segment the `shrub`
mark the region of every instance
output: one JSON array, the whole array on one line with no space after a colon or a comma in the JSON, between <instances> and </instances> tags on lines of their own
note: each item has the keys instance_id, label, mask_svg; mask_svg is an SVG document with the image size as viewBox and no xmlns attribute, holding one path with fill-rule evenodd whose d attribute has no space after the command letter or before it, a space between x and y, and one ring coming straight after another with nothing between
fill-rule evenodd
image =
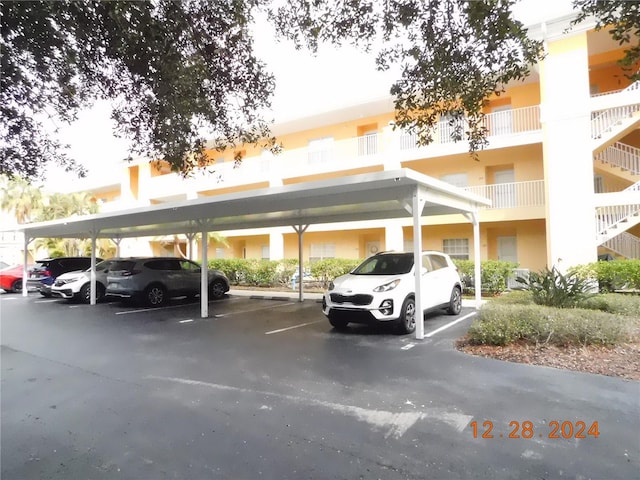
<instances>
[{"instance_id":1,"label":"shrub","mask_svg":"<svg viewBox=\"0 0 640 480\"><path fill-rule=\"evenodd\" d=\"M539 273L531 272L528 279L518 278L517 281L522 284L527 290L531 291L533 300L536 304L564 308L569 308L574 307L588 298L592 295L593 285L592 281L587 278L580 277L574 273L570 273L564 275L554 267L550 270L546 269Z\"/></svg>"},{"instance_id":2,"label":"shrub","mask_svg":"<svg viewBox=\"0 0 640 480\"><path fill-rule=\"evenodd\" d=\"M640 290L640 259L630 259L628 260L600 261L591 263L573 268L571 271L581 278L597 280L600 291L605 292L611 292L621 289L635 289Z\"/></svg>"},{"instance_id":3,"label":"shrub","mask_svg":"<svg viewBox=\"0 0 640 480\"><path fill-rule=\"evenodd\" d=\"M640 320L640 295L608 293L594 296L580 303L578 307L589 309L599 310L607 312L636 318Z\"/></svg>"},{"instance_id":4,"label":"shrub","mask_svg":"<svg viewBox=\"0 0 640 480\"><path fill-rule=\"evenodd\" d=\"M513 275L513 271L518 265L512 262L489 260L481 261L481 276L482 292L487 294L494 295L506 291L508 279ZM464 283L464 293L469 294L474 293L474 261L470 260L453 260Z\"/></svg>"},{"instance_id":5,"label":"shrub","mask_svg":"<svg viewBox=\"0 0 640 480\"><path fill-rule=\"evenodd\" d=\"M333 258L329 259L325 259L312 263L310 268L312 276L319 280L324 288L327 288L330 282L337 277L348 273L360 264L363 260L344 259Z\"/></svg>"},{"instance_id":6,"label":"shrub","mask_svg":"<svg viewBox=\"0 0 640 480\"><path fill-rule=\"evenodd\" d=\"M529 305L534 303L532 293L527 290L514 290L516 291L505 292L501 295L496 297L491 301L496 302L502 304L510 304L525 305Z\"/></svg>"},{"instance_id":7,"label":"shrub","mask_svg":"<svg viewBox=\"0 0 640 480\"><path fill-rule=\"evenodd\" d=\"M593 345L615 345L630 339L632 321L628 318L604 312L582 309L561 309L532 305L504 304L497 302L490 302L481 308L478 316L469 329L468 333L471 343L494 345L505 345L517 341L538 345L547 344L562 346L574 345L578 346Z\"/></svg>"}]
</instances>

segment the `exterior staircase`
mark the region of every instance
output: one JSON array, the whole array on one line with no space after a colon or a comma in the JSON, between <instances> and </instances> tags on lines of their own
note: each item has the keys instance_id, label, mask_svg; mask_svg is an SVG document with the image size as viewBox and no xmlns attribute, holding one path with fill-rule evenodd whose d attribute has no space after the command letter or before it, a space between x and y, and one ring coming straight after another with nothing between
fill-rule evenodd
<instances>
[{"instance_id":1,"label":"exterior staircase","mask_svg":"<svg viewBox=\"0 0 640 480\"><path fill-rule=\"evenodd\" d=\"M594 168L631 184L620 192L596 195L596 212L597 244L619 255L629 258L640 258L640 238L626 231L640 224L640 149L618 141L636 128L640 128L640 82L635 82L621 92L627 99L625 104L608 109L595 112L592 116L591 128L592 132L594 157Z\"/></svg>"}]
</instances>

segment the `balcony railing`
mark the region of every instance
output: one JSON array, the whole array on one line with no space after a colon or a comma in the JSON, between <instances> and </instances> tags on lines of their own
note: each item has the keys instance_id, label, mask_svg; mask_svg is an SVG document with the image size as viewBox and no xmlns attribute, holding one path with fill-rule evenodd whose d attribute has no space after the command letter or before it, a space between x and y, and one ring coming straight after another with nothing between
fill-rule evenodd
<instances>
[{"instance_id":1,"label":"balcony railing","mask_svg":"<svg viewBox=\"0 0 640 480\"><path fill-rule=\"evenodd\" d=\"M612 130L626 120L632 118L636 113L640 111L640 103L635 104L626 105L592 113L591 128L592 138L596 139L602 137L602 135Z\"/></svg>"},{"instance_id":2,"label":"balcony railing","mask_svg":"<svg viewBox=\"0 0 640 480\"><path fill-rule=\"evenodd\" d=\"M488 198L492 201L492 205L486 209L498 209L528 207L544 206L545 197L544 192L544 180L536 180L532 181L516 182L465 187L466 191Z\"/></svg>"},{"instance_id":3,"label":"balcony railing","mask_svg":"<svg viewBox=\"0 0 640 480\"><path fill-rule=\"evenodd\" d=\"M540 118L540 110L539 105L509 110L486 114L484 120L484 125L488 133L488 137L493 137L538 131L541 129ZM454 122L443 120L438 123L434 137L434 143L441 144L453 143L456 141L452 137L457 126L462 126L463 135L467 127L464 121ZM413 149L418 147L418 138L416 134L403 133L400 137L400 150L406 150Z\"/></svg>"}]
</instances>

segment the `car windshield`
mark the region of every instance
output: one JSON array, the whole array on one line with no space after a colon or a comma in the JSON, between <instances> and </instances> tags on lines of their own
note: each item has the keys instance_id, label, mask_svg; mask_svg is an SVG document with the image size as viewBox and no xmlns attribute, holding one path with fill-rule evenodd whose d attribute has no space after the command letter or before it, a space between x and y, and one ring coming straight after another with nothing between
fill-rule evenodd
<instances>
[{"instance_id":1,"label":"car windshield","mask_svg":"<svg viewBox=\"0 0 640 480\"><path fill-rule=\"evenodd\" d=\"M355 275L392 275L405 274L410 272L413 266L414 260L413 254L409 253L389 254L378 255L370 257L366 260L351 273Z\"/></svg>"}]
</instances>

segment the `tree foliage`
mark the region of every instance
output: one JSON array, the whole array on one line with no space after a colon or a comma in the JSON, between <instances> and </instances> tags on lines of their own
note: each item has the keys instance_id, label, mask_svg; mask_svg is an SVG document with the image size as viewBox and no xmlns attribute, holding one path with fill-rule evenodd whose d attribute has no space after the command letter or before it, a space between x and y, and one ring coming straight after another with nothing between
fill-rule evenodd
<instances>
[{"instance_id":1,"label":"tree foliage","mask_svg":"<svg viewBox=\"0 0 640 480\"><path fill-rule=\"evenodd\" d=\"M252 12L260 0L224 2L200 0L138 2L130 1L61 1L2 1L0 104L0 173L16 173L30 178L42 175L42 164L53 158L67 168L83 173L45 128L48 118L58 123L74 120L79 110L90 105L94 99L112 99L116 101L113 116L118 126L118 133L132 140L132 154L169 161L173 169L188 173L195 167L206 163L205 142L212 139L214 148L261 141L267 146L275 146L261 114L269 107L274 85L273 78L253 54L252 37L248 28L252 21Z\"/></svg>"},{"instance_id":2,"label":"tree foliage","mask_svg":"<svg viewBox=\"0 0 640 480\"><path fill-rule=\"evenodd\" d=\"M580 12L572 24L574 25L584 21L587 17L592 16L596 19L596 31L608 27L612 38L622 46L628 46L620 63L627 71L629 78L635 81L640 80L640 72L637 67L640 56L640 1L620 1L574 0L573 7Z\"/></svg>"},{"instance_id":3,"label":"tree foliage","mask_svg":"<svg viewBox=\"0 0 640 480\"><path fill-rule=\"evenodd\" d=\"M486 130L482 110L491 94L499 95L508 83L524 79L541 54L541 43L528 38L523 25L514 18L511 9L516 0L336 0L318 1L234 0L72 1L1 1L0 172L34 178L42 175L44 164L51 161L82 174L82 168L69 157L46 125L68 123L96 99L112 99L118 135L131 139L131 155L167 161L174 170L187 174L208 163L206 147L221 149L250 143L278 151L265 119L275 87L274 79L254 53L251 29L257 11L266 11L280 35L315 51L320 43L349 43L376 53L376 64L381 71L399 65L401 76L391 87L397 112L396 127L417 135L421 145L432 142L440 119L449 119L453 140L468 140L471 153L486 144ZM621 44L630 44L625 61L630 67L640 56L639 2L573 0L580 13L577 22L594 14L599 28L613 24L612 35Z\"/></svg>"},{"instance_id":4,"label":"tree foliage","mask_svg":"<svg viewBox=\"0 0 640 480\"><path fill-rule=\"evenodd\" d=\"M395 96L396 126L417 135L421 144L433 142L436 126L442 117L449 119L453 140L468 139L470 151L475 152L486 143L486 130L482 108L493 93L499 95L510 81L524 79L529 73L529 67L541 57L541 43L528 38L522 24L513 18L511 11L514 0L469 1L465 0L390 0L383 2L364 0L313 2L305 0L291 0L271 14L279 32L302 46L316 50L320 42L351 43L365 49L378 48L376 63L379 69L384 70L397 63L401 66L401 78L395 82L390 91Z\"/></svg>"}]
</instances>

